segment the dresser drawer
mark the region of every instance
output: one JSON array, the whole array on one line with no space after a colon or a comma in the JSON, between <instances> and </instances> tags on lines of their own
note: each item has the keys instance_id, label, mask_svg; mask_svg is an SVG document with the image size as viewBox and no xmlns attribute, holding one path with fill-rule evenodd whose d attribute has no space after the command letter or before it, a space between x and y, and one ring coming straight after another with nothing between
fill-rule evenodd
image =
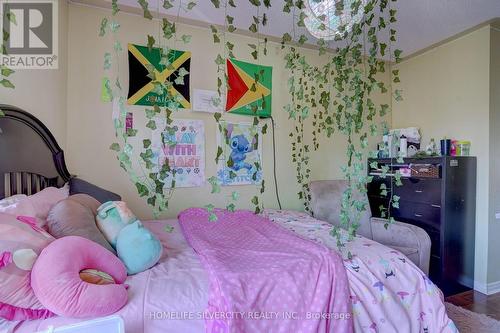
<instances>
[{"instance_id":1,"label":"dresser drawer","mask_svg":"<svg viewBox=\"0 0 500 333\"><path fill-rule=\"evenodd\" d=\"M403 185L401 186L394 186L394 194L398 195L402 200L411 201L421 203L426 203L439 206L441 202L441 179L425 179L408 178L402 179Z\"/></svg>"},{"instance_id":2,"label":"dresser drawer","mask_svg":"<svg viewBox=\"0 0 500 333\"><path fill-rule=\"evenodd\" d=\"M421 203L410 201L404 200L400 200L399 209L392 209L393 217L397 220L399 219L403 221L407 220L410 221L416 221L416 222L431 226L437 229L441 228L440 227L441 216L441 208L436 205L432 205L428 203Z\"/></svg>"}]
</instances>

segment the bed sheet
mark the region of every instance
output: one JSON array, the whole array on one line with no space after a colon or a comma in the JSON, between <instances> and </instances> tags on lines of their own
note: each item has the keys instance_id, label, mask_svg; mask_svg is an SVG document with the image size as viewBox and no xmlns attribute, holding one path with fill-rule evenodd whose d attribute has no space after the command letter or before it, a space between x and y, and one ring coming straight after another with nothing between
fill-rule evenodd
<instances>
[{"instance_id":1,"label":"bed sheet","mask_svg":"<svg viewBox=\"0 0 500 333\"><path fill-rule=\"evenodd\" d=\"M420 332L424 333L439 332L455 333L459 331L447 315L441 291L416 265L399 252L374 241L358 236L349 242L345 242L345 247L341 252L337 246L337 239L331 235L332 225L328 223L318 220L303 212L274 210L265 210L264 215L280 225L306 238L324 245L342 253L349 282L355 329L356 332L379 332L383 333ZM347 240L347 235L344 231L343 238ZM348 259L349 251L353 257Z\"/></svg>"}]
</instances>

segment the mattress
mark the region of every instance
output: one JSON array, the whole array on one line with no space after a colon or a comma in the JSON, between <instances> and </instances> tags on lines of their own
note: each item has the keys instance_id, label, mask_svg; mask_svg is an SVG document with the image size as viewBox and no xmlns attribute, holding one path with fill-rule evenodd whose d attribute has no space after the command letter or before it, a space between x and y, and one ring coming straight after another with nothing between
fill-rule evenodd
<instances>
[{"instance_id":1,"label":"mattress","mask_svg":"<svg viewBox=\"0 0 500 333\"><path fill-rule=\"evenodd\" d=\"M401 253L375 242L362 237L356 237L341 251L344 257L344 263L348 276L355 328L355 332L457 332L456 327L446 314L442 293L416 266ZM146 227L150 228L160 239L165 250L159 263L151 269L128 278L126 282L129 286L129 300L126 306L116 313L124 319L126 333L178 333L198 333L205 332L204 311L207 307L209 288L208 276L197 255L187 243L176 219L145 222ZM300 236L319 243L338 251L335 238L330 235L331 226L304 213L288 211L267 210L264 214L279 225L296 233ZM55 317L50 319L12 323L0 322L0 332L27 332L31 333L45 330L51 326L57 327L81 321L77 319ZM346 256L349 252L354 256L350 259Z\"/></svg>"}]
</instances>

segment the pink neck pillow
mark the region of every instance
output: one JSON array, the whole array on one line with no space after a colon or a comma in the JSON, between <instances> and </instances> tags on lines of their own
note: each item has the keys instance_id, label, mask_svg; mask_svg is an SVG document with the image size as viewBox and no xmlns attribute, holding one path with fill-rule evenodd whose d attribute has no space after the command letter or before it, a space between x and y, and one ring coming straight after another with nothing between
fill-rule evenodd
<instances>
[{"instance_id":1,"label":"pink neck pillow","mask_svg":"<svg viewBox=\"0 0 500 333\"><path fill-rule=\"evenodd\" d=\"M36 296L45 307L57 315L74 318L89 318L109 315L117 311L127 303L127 292L124 283L127 276L125 266L115 255L98 244L82 237L74 236L68 236L56 240L43 250L32 269L31 278L31 285ZM81 272L90 269L106 273L111 277L114 283L97 284L86 282L82 280Z\"/></svg>"}]
</instances>

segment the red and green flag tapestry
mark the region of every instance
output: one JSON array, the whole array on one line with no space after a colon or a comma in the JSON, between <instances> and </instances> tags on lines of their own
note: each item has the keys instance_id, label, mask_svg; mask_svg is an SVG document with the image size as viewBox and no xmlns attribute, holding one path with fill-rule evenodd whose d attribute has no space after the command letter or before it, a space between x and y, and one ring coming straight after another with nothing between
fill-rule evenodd
<instances>
[{"instance_id":1,"label":"red and green flag tapestry","mask_svg":"<svg viewBox=\"0 0 500 333\"><path fill-rule=\"evenodd\" d=\"M272 87L272 67L253 64L233 59L227 59L226 63L227 69L227 73L228 87L226 103L226 111L231 113L264 117L271 117Z\"/></svg>"}]
</instances>

